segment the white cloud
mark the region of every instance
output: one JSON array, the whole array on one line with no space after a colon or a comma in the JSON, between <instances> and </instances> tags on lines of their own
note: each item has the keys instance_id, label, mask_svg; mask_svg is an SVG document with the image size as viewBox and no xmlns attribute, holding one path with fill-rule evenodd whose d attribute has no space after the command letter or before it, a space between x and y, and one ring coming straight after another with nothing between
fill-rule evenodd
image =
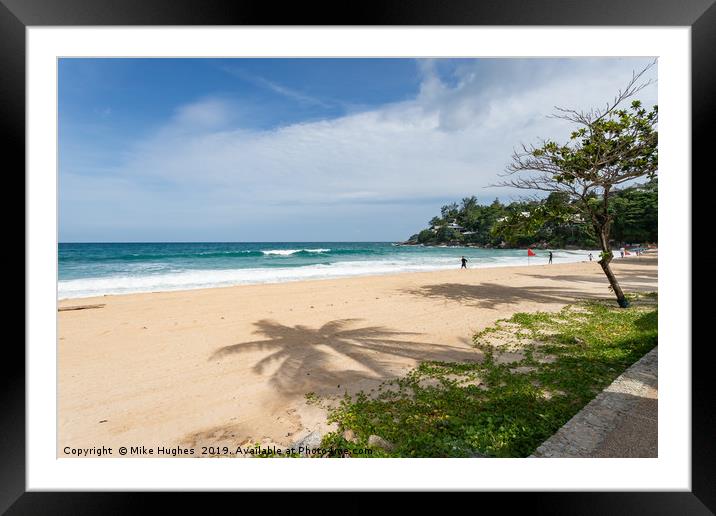
<instances>
[{"instance_id":1,"label":"white cloud","mask_svg":"<svg viewBox=\"0 0 716 516\"><path fill-rule=\"evenodd\" d=\"M230 122L240 118L240 107L219 99L206 99L179 108L174 116L156 135L134 146L130 158L114 175L129 183L144 184L155 181L167 186L165 202L195 203L191 211L211 225L214 217L229 217L241 206L242 220L261 220L308 216L327 205L342 211L348 205L428 198L449 201L475 193L483 202L511 192L482 189L496 180L508 161L513 147L549 137L563 140L570 131L563 121L546 118L555 105L584 109L605 104L630 77L633 69L643 66L648 60L604 60L484 62L480 66L464 63L458 68L451 84L441 79L434 61L421 62L422 85L415 99L333 119L285 126L265 131L230 128ZM656 86L649 86L640 96L648 103L656 103ZM416 229L426 221L408 221ZM162 199L162 192L156 192L155 200Z\"/></svg>"},{"instance_id":2,"label":"white cloud","mask_svg":"<svg viewBox=\"0 0 716 516\"><path fill-rule=\"evenodd\" d=\"M181 106L177 109L171 122L166 128L201 130L213 130L224 126L230 121L232 113L234 109L227 101L215 98L206 98L199 101L189 104Z\"/></svg>"}]
</instances>

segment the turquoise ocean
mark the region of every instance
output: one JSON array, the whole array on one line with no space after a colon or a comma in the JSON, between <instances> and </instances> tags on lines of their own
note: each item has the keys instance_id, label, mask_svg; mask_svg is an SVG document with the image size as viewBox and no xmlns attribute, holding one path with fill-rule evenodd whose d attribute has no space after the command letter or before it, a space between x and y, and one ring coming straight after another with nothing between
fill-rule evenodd
<instances>
[{"instance_id":1,"label":"turquoise ocean","mask_svg":"<svg viewBox=\"0 0 716 516\"><path fill-rule=\"evenodd\" d=\"M453 269L460 267L460 256L466 256L469 268L528 265L527 251L523 249L488 249L445 247L400 246L389 242L266 242L262 243L60 243L58 253L58 295L59 299L142 292L178 290L261 283L275 283L301 280ZM555 263L585 261L591 251L597 260L598 252L592 250L553 250ZM536 250L537 256L529 259L529 265L547 264L548 250Z\"/></svg>"}]
</instances>

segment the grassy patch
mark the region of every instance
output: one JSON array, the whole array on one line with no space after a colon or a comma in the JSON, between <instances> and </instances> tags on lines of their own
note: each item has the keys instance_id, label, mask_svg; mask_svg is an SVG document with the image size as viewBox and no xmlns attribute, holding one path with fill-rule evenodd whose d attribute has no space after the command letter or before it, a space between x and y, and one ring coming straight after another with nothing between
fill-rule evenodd
<instances>
[{"instance_id":1,"label":"grassy patch","mask_svg":"<svg viewBox=\"0 0 716 516\"><path fill-rule=\"evenodd\" d=\"M657 296L651 295L630 295L632 306L622 310L610 302L587 302L570 305L556 313L519 313L475 335L474 343L484 356L483 361L471 363L426 362L402 378L386 382L375 392L346 396L329 410L329 421L338 423L339 430L324 436L323 447L364 448L371 434L379 435L395 445L391 451L377 450L374 456L423 457L467 457L472 456L525 457L557 430L629 366L657 345ZM356 437L355 443L343 439L343 429L352 429Z\"/></svg>"}]
</instances>

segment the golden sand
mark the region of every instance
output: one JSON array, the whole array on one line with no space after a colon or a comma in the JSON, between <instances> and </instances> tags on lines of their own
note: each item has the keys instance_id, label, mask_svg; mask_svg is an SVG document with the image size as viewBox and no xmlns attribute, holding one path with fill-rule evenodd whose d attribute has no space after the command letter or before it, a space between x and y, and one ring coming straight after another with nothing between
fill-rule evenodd
<instances>
[{"instance_id":1,"label":"golden sand","mask_svg":"<svg viewBox=\"0 0 716 516\"><path fill-rule=\"evenodd\" d=\"M404 374L423 360L479 360L481 354L470 345L472 333L518 311L553 311L578 298L613 298L597 262L579 263L415 273L172 292L109 296L61 301L59 310L58 375L58 457L64 447L133 446L234 446L252 441L288 445L313 430L326 431L325 414L318 406L306 404L305 393L332 395L372 389L383 380ZM626 292L657 290L657 258L644 256L613 261L613 268Z\"/></svg>"}]
</instances>

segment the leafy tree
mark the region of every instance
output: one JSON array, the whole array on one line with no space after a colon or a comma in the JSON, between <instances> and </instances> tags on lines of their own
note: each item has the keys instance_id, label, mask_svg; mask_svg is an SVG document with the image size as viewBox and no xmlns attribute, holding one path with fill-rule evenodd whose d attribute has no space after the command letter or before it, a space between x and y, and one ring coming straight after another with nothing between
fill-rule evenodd
<instances>
[{"instance_id":1,"label":"leafy tree","mask_svg":"<svg viewBox=\"0 0 716 516\"><path fill-rule=\"evenodd\" d=\"M614 239L619 242L654 242L658 240L658 188L657 179L655 178L648 183L619 191L614 197L611 208L614 217L613 232Z\"/></svg>"},{"instance_id":2,"label":"leafy tree","mask_svg":"<svg viewBox=\"0 0 716 516\"><path fill-rule=\"evenodd\" d=\"M477 197L473 195L473 196L462 198L460 210L465 213L475 210L478 206L478 202Z\"/></svg>"},{"instance_id":3,"label":"leafy tree","mask_svg":"<svg viewBox=\"0 0 716 516\"><path fill-rule=\"evenodd\" d=\"M492 228L493 235L503 238L509 245L526 245L541 237L543 240L551 239L554 235L556 227L569 222L573 213L570 205L556 202L549 198L547 200L512 203L509 207L507 215L499 220Z\"/></svg>"},{"instance_id":4,"label":"leafy tree","mask_svg":"<svg viewBox=\"0 0 716 516\"><path fill-rule=\"evenodd\" d=\"M599 261L621 308L629 304L609 264L613 257L610 244L610 235L614 214L610 204L618 186L642 177L655 178L658 168L658 132L656 128L658 121L658 106L647 111L638 100L632 101L629 108L619 108L626 100L652 82L639 82L644 73L653 66L654 62L632 76L631 80L605 108L586 111L558 108L554 117L566 120L579 126L571 134L568 142L563 145L549 139L538 145L522 146L521 151L515 151L505 173L510 178L498 185L567 195L573 202L572 206L589 220L602 250Z\"/></svg>"},{"instance_id":5,"label":"leafy tree","mask_svg":"<svg viewBox=\"0 0 716 516\"><path fill-rule=\"evenodd\" d=\"M442 226L444 227L439 228L435 236L439 242L455 241L463 241L463 236L460 232L446 226Z\"/></svg>"},{"instance_id":6,"label":"leafy tree","mask_svg":"<svg viewBox=\"0 0 716 516\"><path fill-rule=\"evenodd\" d=\"M581 214L576 202L561 192L551 192L546 198L514 202L504 206L497 198L490 205L481 205L475 201L461 203L455 220L469 231L469 235L450 230L437 231L448 223L439 217L433 217L428 225L436 231L427 229L410 237L409 242L429 245L438 243L459 242L468 244L497 246L503 242L512 247L532 245L539 242L558 248L572 245L593 248L599 246L590 220ZM658 183L655 178L647 183L616 190L610 202L610 211L613 215L612 235L619 241L658 241L657 214ZM596 199L595 195L590 194L591 198Z\"/></svg>"},{"instance_id":7,"label":"leafy tree","mask_svg":"<svg viewBox=\"0 0 716 516\"><path fill-rule=\"evenodd\" d=\"M426 229L421 231L420 232L417 236L417 241L420 243L425 244L435 239L435 234L430 230Z\"/></svg>"},{"instance_id":8,"label":"leafy tree","mask_svg":"<svg viewBox=\"0 0 716 516\"><path fill-rule=\"evenodd\" d=\"M448 222L452 222L452 220L456 218L459 212L459 207L457 203L453 203L446 205L441 208L441 215L443 220Z\"/></svg>"},{"instance_id":9,"label":"leafy tree","mask_svg":"<svg viewBox=\"0 0 716 516\"><path fill-rule=\"evenodd\" d=\"M456 219L459 224L469 230L473 230L475 226L481 208L478 204L478 199L474 195L462 199Z\"/></svg>"}]
</instances>

